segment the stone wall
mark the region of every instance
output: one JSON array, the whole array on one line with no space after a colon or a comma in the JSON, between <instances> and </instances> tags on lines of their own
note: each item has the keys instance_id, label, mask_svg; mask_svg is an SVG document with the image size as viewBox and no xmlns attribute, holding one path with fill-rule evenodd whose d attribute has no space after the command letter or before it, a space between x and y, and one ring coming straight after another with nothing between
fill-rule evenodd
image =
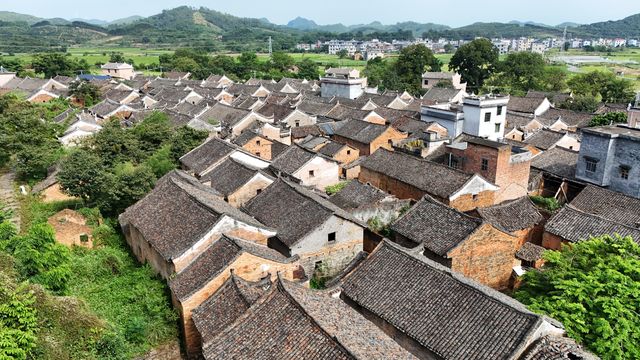
<instances>
[{"instance_id":1,"label":"stone wall","mask_svg":"<svg viewBox=\"0 0 640 360\"><path fill-rule=\"evenodd\" d=\"M257 136L252 139L242 146L243 149L254 155L258 156L263 159L268 161L272 160L272 141Z\"/></svg>"}]
</instances>

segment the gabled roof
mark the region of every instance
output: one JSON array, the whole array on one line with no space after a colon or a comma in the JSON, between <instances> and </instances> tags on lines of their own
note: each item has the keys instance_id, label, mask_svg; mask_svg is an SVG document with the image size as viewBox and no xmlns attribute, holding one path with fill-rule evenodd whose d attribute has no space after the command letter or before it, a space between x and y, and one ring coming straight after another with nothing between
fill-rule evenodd
<instances>
[{"instance_id":1,"label":"gabled roof","mask_svg":"<svg viewBox=\"0 0 640 360\"><path fill-rule=\"evenodd\" d=\"M516 258L525 261L533 262L542 259L543 252L547 250L543 246L536 245L530 242L526 242L516 253Z\"/></svg>"},{"instance_id":2,"label":"gabled roof","mask_svg":"<svg viewBox=\"0 0 640 360\"><path fill-rule=\"evenodd\" d=\"M525 143L534 146L539 149L543 150L547 150L555 146L562 138L566 136L566 133L551 130L547 129L541 129L530 136L524 140Z\"/></svg>"},{"instance_id":3,"label":"gabled roof","mask_svg":"<svg viewBox=\"0 0 640 360\"><path fill-rule=\"evenodd\" d=\"M552 125L555 121L560 120L569 126L578 127L578 128L587 126L593 117L594 115L589 113L579 112L563 109L551 108L539 117L546 119L550 121L547 125Z\"/></svg>"},{"instance_id":4,"label":"gabled roof","mask_svg":"<svg viewBox=\"0 0 640 360\"><path fill-rule=\"evenodd\" d=\"M211 340L230 325L247 311L253 304L270 290L273 284L268 278L257 282L250 282L246 281L232 273L225 283L210 297L196 308L192 313L192 317L196 327L202 338L202 343L205 344Z\"/></svg>"},{"instance_id":5,"label":"gabled roof","mask_svg":"<svg viewBox=\"0 0 640 360\"><path fill-rule=\"evenodd\" d=\"M204 354L206 359L231 358L300 359L415 359L415 357L405 350L367 319L339 299L333 297L331 291L314 291L279 278L262 297L256 301L224 331L212 340L205 343ZM243 296L235 295L235 299L243 299Z\"/></svg>"},{"instance_id":6,"label":"gabled roof","mask_svg":"<svg viewBox=\"0 0 640 360\"><path fill-rule=\"evenodd\" d=\"M326 145L322 146L318 151L318 153L319 153L326 156L331 157L335 156L338 152L342 150L344 148L349 146L347 145L333 141L328 141Z\"/></svg>"},{"instance_id":7,"label":"gabled roof","mask_svg":"<svg viewBox=\"0 0 640 360\"><path fill-rule=\"evenodd\" d=\"M440 256L446 257L449 251L455 248L462 243L483 224L482 220L474 218L449 207L427 196L421 200L403 216L391 225L391 229L396 233L417 244L421 244L430 251Z\"/></svg>"},{"instance_id":8,"label":"gabled roof","mask_svg":"<svg viewBox=\"0 0 640 360\"><path fill-rule=\"evenodd\" d=\"M522 198L485 208L478 208L477 211L481 217L495 227L511 233L522 230L531 228L542 222L544 218L540 213L537 208L527 196Z\"/></svg>"},{"instance_id":9,"label":"gabled roof","mask_svg":"<svg viewBox=\"0 0 640 360\"><path fill-rule=\"evenodd\" d=\"M110 62L101 66L102 69L120 70L129 69L133 69L133 66L129 64L125 63L116 63Z\"/></svg>"},{"instance_id":10,"label":"gabled roof","mask_svg":"<svg viewBox=\"0 0 640 360\"><path fill-rule=\"evenodd\" d=\"M390 195L379 189L367 184L363 184L356 180L351 180L344 188L329 198L329 201L341 208L347 211L369 205L377 203L390 196Z\"/></svg>"},{"instance_id":11,"label":"gabled roof","mask_svg":"<svg viewBox=\"0 0 640 360\"><path fill-rule=\"evenodd\" d=\"M361 165L364 168L383 174L441 198L447 199L466 185L474 176L444 165L428 161L409 155L398 152L393 152L383 148L380 148L367 158Z\"/></svg>"},{"instance_id":12,"label":"gabled roof","mask_svg":"<svg viewBox=\"0 0 640 360\"><path fill-rule=\"evenodd\" d=\"M596 236L618 234L622 236L631 236L635 242L640 243L640 229L635 228L611 221L596 215L586 213L575 208L571 205L567 205L552 217L547 223L545 227L545 231L562 238L570 242L577 242L589 239Z\"/></svg>"},{"instance_id":13,"label":"gabled roof","mask_svg":"<svg viewBox=\"0 0 640 360\"><path fill-rule=\"evenodd\" d=\"M433 87L427 91L423 97L423 100L433 101L439 103L447 103L451 102L454 98L462 92L462 90L450 88L443 88Z\"/></svg>"},{"instance_id":14,"label":"gabled roof","mask_svg":"<svg viewBox=\"0 0 640 360\"><path fill-rule=\"evenodd\" d=\"M455 74L456 73L448 72L426 72L422 74L423 79L424 78L433 79L451 79Z\"/></svg>"},{"instance_id":15,"label":"gabled roof","mask_svg":"<svg viewBox=\"0 0 640 360\"><path fill-rule=\"evenodd\" d=\"M287 246L293 246L305 236L327 221L332 216L336 216L351 222L359 224L352 216L330 202L308 190L280 178L243 206L247 213L278 231L277 237Z\"/></svg>"},{"instance_id":16,"label":"gabled roof","mask_svg":"<svg viewBox=\"0 0 640 360\"><path fill-rule=\"evenodd\" d=\"M208 121L215 121L219 122L222 126L227 127L232 127L235 125L252 112L245 109L235 108L221 103L217 103L198 117L203 120Z\"/></svg>"},{"instance_id":17,"label":"gabled roof","mask_svg":"<svg viewBox=\"0 0 640 360\"><path fill-rule=\"evenodd\" d=\"M571 360L596 360L599 358L585 350L572 339L564 337L552 336L547 335L534 343L520 359L521 360L560 360L564 359Z\"/></svg>"},{"instance_id":18,"label":"gabled roof","mask_svg":"<svg viewBox=\"0 0 640 360\"><path fill-rule=\"evenodd\" d=\"M299 110L312 115L325 115L331 111L335 106L335 105L329 103L325 103L313 101L305 98L303 98L296 107Z\"/></svg>"},{"instance_id":19,"label":"gabled roof","mask_svg":"<svg viewBox=\"0 0 640 360\"><path fill-rule=\"evenodd\" d=\"M292 113L295 109L290 108L290 107L273 103L267 103L258 110L256 111L265 117L272 118L276 121L280 121L284 119Z\"/></svg>"},{"instance_id":20,"label":"gabled roof","mask_svg":"<svg viewBox=\"0 0 640 360\"><path fill-rule=\"evenodd\" d=\"M319 155L315 153L297 145L293 145L288 147L285 151L272 160L271 167L276 170L286 174L292 175L306 164Z\"/></svg>"},{"instance_id":21,"label":"gabled roof","mask_svg":"<svg viewBox=\"0 0 640 360\"><path fill-rule=\"evenodd\" d=\"M371 111L365 110L361 110L343 105L342 104L338 104L330 111L324 116L326 116L334 119L341 120L355 119L360 120L364 119ZM343 99L339 100L343 102Z\"/></svg>"},{"instance_id":22,"label":"gabled roof","mask_svg":"<svg viewBox=\"0 0 640 360\"><path fill-rule=\"evenodd\" d=\"M514 359L533 338L544 321L541 317L528 311L526 307L509 297L466 278L428 259L408 254L398 246L385 240L350 274L344 277L341 294L416 341L438 357L445 359Z\"/></svg>"},{"instance_id":23,"label":"gabled roof","mask_svg":"<svg viewBox=\"0 0 640 360\"><path fill-rule=\"evenodd\" d=\"M375 124L360 120L348 120L343 122L342 126L336 130L335 135L337 135L352 140L365 144L369 144L378 138L387 131L388 127L384 125Z\"/></svg>"},{"instance_id":24,"label":"gabled roof","mask_svg":"<svg viewBox=\"0 0 640 360\"><path fill-rule=\"evenodd\" d=\"M225 158L237 149L235 146L223 140L216 138L212 138L194 149L180 158L180 162L188 169L198 175L203 173L211 166Z\"/></svg>"},{"instance_id":25,"label":"gabled roof","mask_svg":"<svg viewBox=\"0 0 640 360\"><path fill-rule=\"evenodd\" d=\"M571 202L571 206L584 212L596 215L615 222L636 228L640 227L640 199L625 195L621 193L591 185L587 185Z\"/></svg>"},{"instance_id":26,"label":"gabled roof","mask_svg":"<svg viewBox=\"0 0 640 360\"><path fill-rule=\"evenodd\" d=\"M265 246L251 242L238 239L234 239L226 236L222 236L213 243L199 255L183 270L170 280L169 285L172 291L178 300L182 301L186 300L227 269L242 253L247 252L272 261L283 263L287 263L298 258L287 258L278 252Z\"/></svg>"},{"instance_id":27,"label":"gabled roof","mask_svg":"<svg viewBox=\"0 0 640 360\"><path fill-rule=\"evenodd\" d=\"M254 169L242 164L229 157L201 179L202 182L210 181L212 189L225 196L229 196L245 185L258 174L261 173L258 169Z\"/></svg>"},{"instance_id":28,"label":"gabled roof","mask_svg":"<svg viewBox=\"0 0 640 360\"><path fill-rule=\"evenodd\" d=\"M576 167L579 156L578 152L555 146L557 147L553 148L535 156L532 160L531 167L538 169L550 174L563 178L571 179L575 178Z\"/></svg>"},{"instance_id":29,"label":"gabled roof","mask_svg":"<svg viewBox=\"0 0 640 360\"><path fill-rule=\"evenodd\" d=\"M120 221L122 225L132 225L141 232L147 242L166 260L176 259L198 241L224 216L228 216L240 222L265 229L266 227L250 216L232 207L221 199L213 190L199 183L196 179L181 171L173 171L158 180L155 188L146 196L128 209L121 216Z\"/></svg>"},{"instance_id":30,"label":"gabled roof","mask_svg":"<svg viewBox=\"0 0 640 360\"><path fill-rule=\"evenodd\" d=\"M534 114L536 110L540 107L546 98L528 97L522 97L510 96L508 105L508 110L520 113Z\"/></svg>"}]
</instances>

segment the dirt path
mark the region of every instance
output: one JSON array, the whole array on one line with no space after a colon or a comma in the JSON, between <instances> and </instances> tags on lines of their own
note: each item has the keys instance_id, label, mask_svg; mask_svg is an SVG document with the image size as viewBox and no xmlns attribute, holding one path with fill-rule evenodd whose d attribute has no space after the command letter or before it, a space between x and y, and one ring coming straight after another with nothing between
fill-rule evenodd
<instances>
[{"instance_id":1,"label":"dirt path","mask_svg":"<svg viewBox=\"0 0 640 360\"><path fill-rule=\"evenodd\" d=\"M4 170L0 170L0 204L4 205L9 209L13 211L13 215L12 222L20 229L19 203L16 194L14 187L14 183L15 177L13 173Z\"/></svg>"}]
</instances>

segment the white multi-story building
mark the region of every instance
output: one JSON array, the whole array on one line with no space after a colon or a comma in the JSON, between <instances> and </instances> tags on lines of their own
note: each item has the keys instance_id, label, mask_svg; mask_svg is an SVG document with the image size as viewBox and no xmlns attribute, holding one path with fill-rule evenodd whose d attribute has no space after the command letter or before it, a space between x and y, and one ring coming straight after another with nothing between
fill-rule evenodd
<instances>
[{"instance_id":1,"label":"white multi-story building","mask_svg":"<svg viewBox=\"0 0 640 360\"><path fill-rule=\"evenodd\" d=\"M354 40L348 41L336 40L332 40L327 43L328 47L328 53L334 55L335 55L344 50L346 50L348 54L352 56L358 51L358 47L359 43Z\"/></svg>"},{"instance_id":2,"label":"white multi-story building","mask_svg":"<svg viewBox=\"0 0 640 360\"><path fill-rule=\"evenodd\" d=\"M503 55L508 53L511 46L511 41L508 40L496 39L491 43L498 49L500 55Z\"/></svg>"},{"instance_id":3,"label":"white multi-story building","mask_svg":"<svg viewBox=\"0 0 640 360\"><path fill-rule=\"evenodd\" d=\"M544 54L547 50L547 46L545 44L541 43L533 43L531 46L531 52L540 54Z\"/></svg>"}]
</instances>

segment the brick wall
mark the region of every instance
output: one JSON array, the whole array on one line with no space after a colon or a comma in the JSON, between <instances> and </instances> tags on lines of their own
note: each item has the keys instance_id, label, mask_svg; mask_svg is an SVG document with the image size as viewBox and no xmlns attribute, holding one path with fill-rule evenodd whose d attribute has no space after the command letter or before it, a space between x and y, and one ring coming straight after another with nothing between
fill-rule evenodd
<instances>
[{"instance_id":1,"label":"brick wall","mask_svg":"<svg viewBox=\"0 0 640 360\"><path fill-rule=\"evenodd\" d=\"M472 234L472 235L459 246L453 250L448 254L451 259L451 269L477 281L498 290L505 289L509 287L512 269L515 264L515 254L519 239L496 229L489 224L484 224Z\"/></svg>"},{"instance_id":2,"label":"brick wall","mask_svg":"<svg viewBox=\"0 0 640 360\"><path fill-rule=\"evenodd\" d=\"M134 254L141 264L148 263L155 273L160 275L163 279L167 280L174 273L174 266L163 258L144 238L140 232L132 225L127 225L123 230L126 240Z\"/></svg>"},{"instance_id":3,"label":"brick wall","mask_svg":"<svg viewBox=\"0 0 640 360\"><path fill-rule=\"evenodd\" d=\"M256 136L241 147L246 150L252 154L258 156L263 159L268 160L272 160L272 153L271 151L272 141Z\"/></svg>"},{"instance_id":4,"label":"brick wall","mask_svg":"<svg viewBox=\"0 0 640 360\"><path fill-rule=\"evenodd\" d=\"M405 183L369 169L362 167L358 178L360 182L369 184L395 196L399 199L412 199L418 201L426 194L426 192Z\"/></svg>"},{"instance_id":5,"label":"brick wall","mask_svg":"<svg viewBox=\"0 0 640 360\"><path fill-rule=\"evenodd\" d=\"M548 232L544 232L542 240L542 246L547 249L554 250L560 250L562 245L562 244L566 244L569 243L559 236L552 234Z\"/></svg>"},{"instance_id":6,"label":"brick wall","mask_svg":"<svg viewBox=\"0 0 640 360\"><path fill-rule=\"evenodd\" d=\"M237 208L240 207L253 198L261 191L268 187L268 186L274 182L265 178L260 177L246 184L239 189L228 197L229 204Z\"/></svg>"},{"instance_id":7,"label":"brick wall","mask_svg":"<svg viewBox=\"0 0 640 360\"><path fill-rule=\"evenodd\" d=\"M470 211L479 208L492 206L496 204L496 192L487 190L479 193L476 195L470 194L466 194L459 196L454 199L450 201L444 203L455 209L462 212Z\"/></svg>"}]
</instances>

